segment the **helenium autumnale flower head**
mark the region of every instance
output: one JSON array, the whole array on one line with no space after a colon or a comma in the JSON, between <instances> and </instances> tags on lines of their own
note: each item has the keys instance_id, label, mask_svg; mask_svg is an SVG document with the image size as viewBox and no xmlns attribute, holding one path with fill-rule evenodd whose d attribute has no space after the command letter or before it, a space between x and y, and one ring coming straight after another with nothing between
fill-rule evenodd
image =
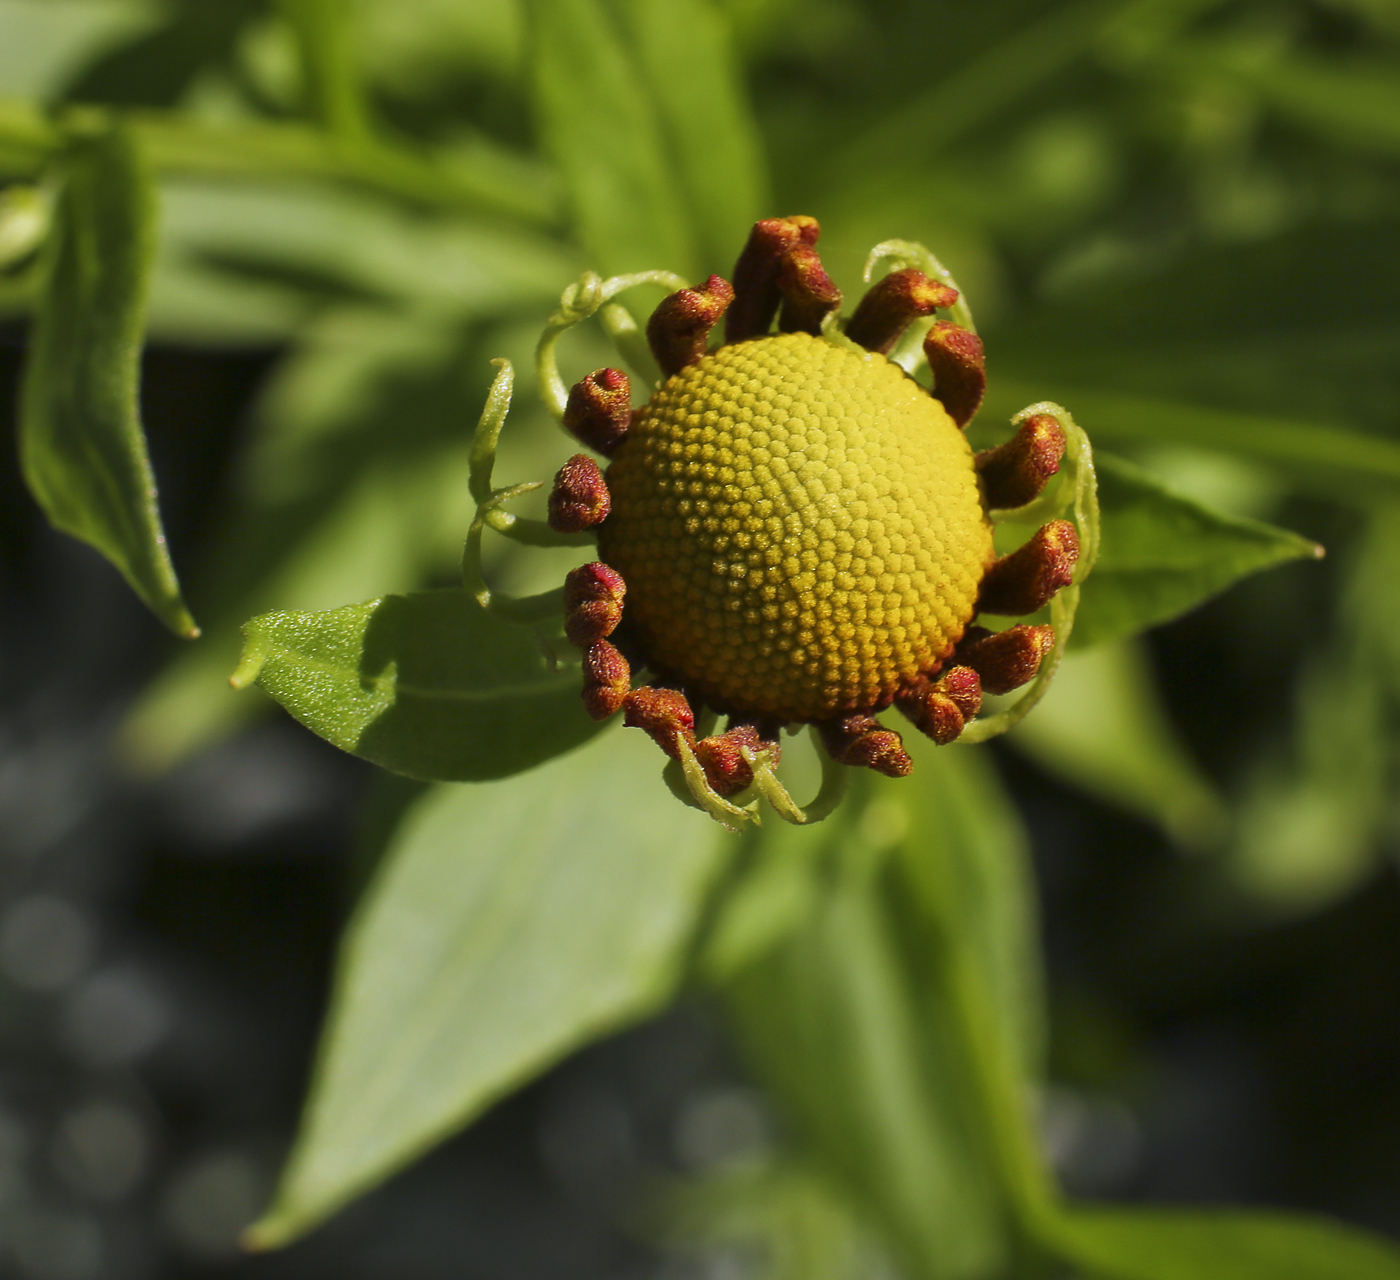
<instances>
[{"instance_id":1,"label":"helenium autumnale flower head","mask_svg":"<svg viewBox=\"0 0 1400 1280\"><path fill-rule=\"evenodd\" d=\"M559 535L596 535L598 558L570 572L564 588L564 631L582 653L583 698L590 715L646 730L669 759L672 789L731 827L755 816L760 796L791 822L815 821L833 807L848 766L904 777L912 767L899 733L877 717L892 706L935 743L982 739L1010 727L1043 693L1071 627L1078 586L1092 565L1098 537L1088 440L1061 407L1044 402L1017 414L1009 441L975 453L963 433L981 405L986 383L983 348L959 288L923 246L889 241L872 250L866 278L883 262L894 267L869 288L848 320L840 317L842 295L821 265L816 219L800 215L757 222L729 280L714 275L694 287L663 271L603 281L591 274L567 290L539 345L540 388L566 430L589 451L572 456L554 478L548 522ZM559 333L593 314L634 357L641 334L615 295L642 282L672 288L645 325L646 344L662 378L643 404L619 369L600 368L566 390L554 358ZM810 724L823 749L827 778L815 803L799 809L777 778L781 733ZM998 555L993 528L1006 511L1023 522L1043 506L1046 518L1025 544ZM981 718L984 695L1005 695L1028 684L1032 690L1008 708ZM503 411L484 415L477 448L493 448ZM1047 622L1011 622L1050 606ZM498 507L524 487L487 497ZM479 578L479 597L490 607L495 599Z\"/></svg>"}]
</instances>

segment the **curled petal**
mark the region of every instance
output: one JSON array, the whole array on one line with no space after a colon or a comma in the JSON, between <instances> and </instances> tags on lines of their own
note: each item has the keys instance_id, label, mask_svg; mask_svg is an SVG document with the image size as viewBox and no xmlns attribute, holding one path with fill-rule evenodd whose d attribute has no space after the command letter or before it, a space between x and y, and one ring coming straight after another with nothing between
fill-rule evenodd
<instances>
[{"instance_id":1,"label":"curled petal","mask_svg":"<svg viewBox=\"0 0 1400 1280\"><path fill-rule=\"evenodd\" d=\"M824 269L818 253L813 245L799 242L784 255L778 273L778 286L784 300L778 328L783 332L806 332L815 336L820 333L823 319L840 306L842 294Z\"/></svg>"},{"instance_id":2,"label":"curled petal","mask_svg":"<svg viewBox=\"0 0 1400 1280\"><path fill-rule=\"evenodd\" d=\"M624 723L630 727L639 727L646 731L668 756L674 759L680 759L679 739L683 739L694 748L694 716L686 695L676 690L644 686L627 694L624 700Z\"/></svg>"},{"instance_id":3,"label":"curled petal","mask_svg":"<svg viewBox=\"0 0 1400 1280\"><path fill-rule=\"evenodd\" d=\"M734 269L735 299L726 316L726 341L731 344L767 334L783 297L777 284L782 262L788 251L800 244L814 245L821 233L816 219L803 215L766 219L756 223Z\"/></svg>"},{"instance_id":4,"label":"curled petal","mask_svg":"<svg viewBox=\"0 0 1400 1280\"><path fill-rule=\"evenodd\" d=\"M585 707L594 720L607 719L620 710L630 690L631 668L625 657L612 645L606 641L598 641L586 650L583 663L584 683L582 695Z\"/></svg>"},{"instance_id":5,"label":"curled petal","mask_svg":"<svg viewBox=\"0 0 1400 1280\"><path fill-rule=\"evenodd\" d=\"M710 331L734 300L734 288L718 275L713 275L698 289L684 289L667 296L657 307L647 323L647 338L652 351L664 374L668 377L697 362L706 354Z\"/></svg>"},{"instance_id":6,"label":"curled petal","mask_svg":"<svg viewBox=\"0 0 1400 1280\"><path fill-rule=\"evenodd\" d=\"M1054 627L1047 625L1034 626L1021 624L993 634L980 627L971 628L957 648L957 661L971 667L980 676L983 689L990 694L1005 694L1028 683L1037 673L1042 661L1055 643Z\"/></svg>"},{"instance_id":7,"label":"curled petal","mask_svg":"<svg viewBox=\"0 0 1400 1280\"><path fill-rule=\"evenodd\" d=\"M609 491L601 471L595 462L585 455L580 454L572 457L558 472L548 502L548 522L555 531L567 533L580 532L600 524L609 514L611 503Z\"/></svg>"},{"instance_id":8,"label":"curled petal","mask_svg":"<svg viewBox=\"0 0 1400 1280\"><path fill-rule=\"evenodd\" d=\"M896 704L918 729L940 745L945 745L955 740L980 709L982 698L982 687L977 672L968 666L956 665L947 670L937 681L922 680L914 682L896 697Z\"/></svg>"},{"instance_id":9,"label":"curled petal","mask_svg":"<svg viewBox=\"0 0 1400 1280\"><path fill-rule=\"evenodd\" d=\"M585 649L612 634L621 620L626 587L621 575L602 562L593 562L574 569L565 577L565 633L573 644Z\"/></svg>"},{"instance_id":10,"label":"curled petal","mask_svg":"<svg viewBox=\"0 0 1400 1280\"><path fill-rule=\"evenodd\" d=\"M586 376L570 390L564 413L563 424L582 444L605 456L611 456L625 439L631 421L630 383L626 374L614 368L604 368Z\"/></svg>"},{"instance_id":11,"label":"curled petal","mask_svg":"<svg viewBox=\"0 0 1400 1280\"><path fill-rule=\"evenodd\" d=\"M841 764L870 768L889 777L906 777L912 769L912 762L903 748L901 736L896 732L884 729L875 717L864 714L855 714L819 724L818 729L823 742L832 758Z\"/></svg>"},{"instance_id":12,"label":"curled petal","mask_svg":"<svg viewBox=\"0 0 1400 1280\"><path fill-rule=\"evenodd\" d=\"M985 393L986 380L983 344L974 333L950 321L936 321L924 340L924 351L933 374L933 395L942 402L958 427L965 427L977 413Z\"/></svg>"},{"instance_id":13,"label":"curled petal","mask_svg":"<svg viewBox=\"0 0 1400 1280\"><path fill-rule=\"evenodd\" d=\"M1066 448L1066 438L1063 426L1050 414L1036 414L1023 421L1015 435L1003 445L976 454L975 466L984 483L988 508L1007 509L1023 506L1038 495L1058 469Z\"/></svg>"},{"instance_id":14,"label":"curled petal","mask_svg":"<svg viewBox=\"0 0 1400 1280\"><path fill-rule=\"evenodd\" d=\"M930 279L918 270L909 268L891 272L869 289L861 300L847 327L846 337L873 352L888 354L909 324L916 318L931 315L938 309L952 306L959 297L958 291L950 286Z\"/></svg>"},{"instance_id":15,"label":"curled petal","mask_svg":"<svg viewBox=\"0 0 1400 1280\"><path fill-rule=\"evenodd\" d=\"M1079 541L1075 526L1067 520L1055 520L1040 528L1024 546L995 562L984 576L978 602L978 611L1000 615L1024 615L1033 613L1042 607L1061 589L1070 584L1079 553Z\"/></svg>"}]
</instances>

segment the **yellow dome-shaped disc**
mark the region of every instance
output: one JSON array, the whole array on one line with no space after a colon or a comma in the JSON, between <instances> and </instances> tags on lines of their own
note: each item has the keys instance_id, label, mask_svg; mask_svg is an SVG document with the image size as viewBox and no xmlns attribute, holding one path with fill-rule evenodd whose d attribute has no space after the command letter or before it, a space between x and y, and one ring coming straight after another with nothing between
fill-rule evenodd
<instances>
[{"instance_id":1,"label":"yellow dome-shaped disc","mask_svg":"<svg viewBox=\"0 0 1400 1280\"><path fill-rule=\"evenodd\" d=\"M995 555L967 441L938 402L883 355L860 354L801 332L725 346L667 380L636 418L607 472L613 510L599 532L599 556L626 579L626 615L654 665L723 710L805 722L886 704L903 681L945 660L972 616L981 577Z\"/></svg>"}]
</instances>

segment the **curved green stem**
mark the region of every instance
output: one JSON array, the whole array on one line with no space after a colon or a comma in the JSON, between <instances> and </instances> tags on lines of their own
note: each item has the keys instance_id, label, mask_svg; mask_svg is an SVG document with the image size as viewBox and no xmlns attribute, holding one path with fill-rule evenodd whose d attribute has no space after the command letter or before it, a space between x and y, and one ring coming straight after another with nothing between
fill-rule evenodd
<instances>
[{"instance_id":1,"label":"curved green stem","mask_svg":"<svg viewBox=\"0 0 1400 1280\"><path fill-rule=\"evenodd\" d=\"M595 272L585 272L578 281L567 287L561 296L559 308L549 317L536 349L536 370L541 397L556 419L562 420L567 403L568 389L559 373L557 361L557 342L564 332L594 315L620 293L639 285L654 284L673 292L686 287L686 281L674 273L666 271L649 271L602 279ZM637 332L637 325L621 307L604 317L604 322L616 326L616 333L626 336Z\"/></svg>"}]
</instances>

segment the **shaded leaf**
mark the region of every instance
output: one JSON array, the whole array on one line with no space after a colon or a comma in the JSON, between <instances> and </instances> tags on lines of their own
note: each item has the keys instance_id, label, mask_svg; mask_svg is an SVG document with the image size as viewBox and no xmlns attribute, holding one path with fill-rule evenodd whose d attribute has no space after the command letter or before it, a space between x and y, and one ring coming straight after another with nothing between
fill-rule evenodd
<instances>
[{"instance_id":1,"label":"shaded leaf","mask_svg":"<svg viewBox=\"0 0 1400 1280\"><path fill-rule=\"evenodd\" d=\"M1097 1280L1400 1280L1400 1254L1392 1244L1366 1232L1321 1219L1262 1212L1218 1210L1077 1210L1066 1212L1063 1223L1067 1252Z\"/></svg>"},{"instance_id":2,"label":"shaded leaf","mask_svg":"<svg viewBox=\"0 0 1400 1280\"><path fill-rule=\"evenodd\" d=\"M828 841L837 865L822 877L823 893L794 930L735 977L726 988L750 1062L791 1120L807 1153L884 1232L910 1274L934 1279L994 1275L1008 1261L1013 1177L996 1133L1007 1124L1029 1130L1023 1110L1024 1074L1040 1057L1040 995L1022 841L981 755L970 750L943 751L910 743L917 760L914 780L857 779L855 795L833 820L843 828L813 841ZM997 1081L989 1078L988 1051L997 1058ZM987 1108L1010 1109L989 1123Z\"/></svg>"},{"instance_id":3,"label":"shaded leaf","mask_svg":"<svg viewBox=\"0 0 1400 1280\"><path fill-rule=\"evenodd\" d=\"M607 274L663 268L693 277L697 260L693 235L670 165L660 124L629 50L600 0L531 0L531 66L535 108L545 145L563 172L575 223L594 269Z\"/></svg>"},{"instance_id":4,"label":"shaded leaf","mask_svg":"<svg viewBox=\"0 0 1400 1280\"><path fill-rule=\"evenodd\" d=\"M1394 497L1400 484L1400 443L1329 423L1221 409L1202 404L1118 394L1086 386L1067 386L1057 380L1031 384L1002 380L987 399L987 416L1010 415L1022 405L1050 391L1089 425L1094 440L1188 446L1240 454L1283 471L1297 488L1344 500L1375 497Z\"/></svg>"},{"instance_id":5,"label":"shaded leaf","mask_svg":"<svg viewBox=\"0 0 1400 1280\"><path fill-rule=\"evenodd\" d=\"M505 777L532 767L587 740L599 728L582 709L577 668L556 669L531 631L498 621L464 591L440 591L385 598L324 612L279 612L255 618L244 627L246 646L235 681L241 686L255 681L307 727L338 747L401 774L426 780L471 781Z\"/></svg>"},{"instance_id":6,"label":"shaded leaf","mask_svg":"<svg viewBox=\"0 0 1400 1280\"><path fill-rule=\"evenodd\" d=\"M138 391L147 276L154 248L154 213L147 177L133 144L115 129L73 144L46 251L46 284L36 310L21 396L21 454L26 482L54 525L101 550L165 624L180 635L193 636L198 631L183 602L160 523L155 486L139 416Z\"/></svg>"},{"instance_id":7,"label":"shaded leaf","mask_svg":"<svg viewBox=\"0 0 1400 1280\"><path fill-rule=\"evenodd\" d=\"M642 734L616 734L603 743L529 774L487 787L436 787L412 808L349 927L341 954L336 989L303 1128L271 1213L251 1232L254 1243L271 1247L299 1234L466 1122L574 1047L659 1007L673 991L701 897L726 846L703 815L682 809L659 781L655 748Z\"/></svg>"},{"instance_id":8,"label":"shaded leaf","mask_svg":"<svg viewBox=\"0 0 1400 1280\"><path fill-rule=\"evenodd\" d=\"M1187 753L1158 698L1145 657L1138 646L1121 641L1067 654L1045 699L1013 731L1009 740L1051 773L1159 823L1172 836L1188 847L1197 847L1220 836L1227 818L1223 803Z\"/></svg>"},{"instance_id":9,"label":"shaded leaf","mask_svg":"<svg viewBox=\"0 0 1400 1280\"><path fill-rule=\"evenodd\" d=\"M1125 460L1097 452L1103 547L1093 573L1085 584L1070 647L1083 647L1125 637L1178 616L1249 574L1294 559L1320 557L1323 549L1300 536L1264 523L1220 512L1174 492L1147 472Z\"/></svg>"}]
</instances>

